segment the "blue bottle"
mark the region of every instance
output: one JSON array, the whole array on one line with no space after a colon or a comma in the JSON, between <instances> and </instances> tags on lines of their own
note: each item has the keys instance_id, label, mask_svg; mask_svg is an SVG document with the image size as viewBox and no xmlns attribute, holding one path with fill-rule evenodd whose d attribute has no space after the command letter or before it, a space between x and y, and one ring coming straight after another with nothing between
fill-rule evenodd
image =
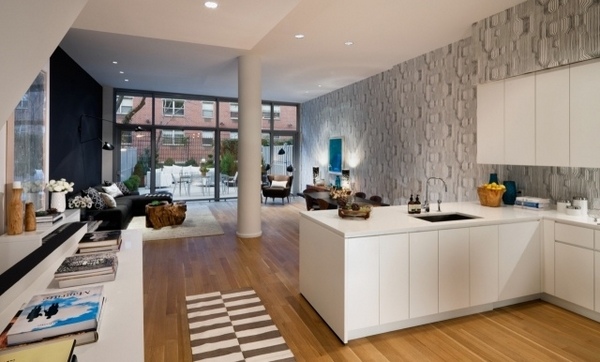
<instances>
[{"instance_id":1,"label":"blue bottle","mask_svg":"<svg viewBox=\"0 0 600 362\"><path fill-rule=\"evenodd\" d=\"M494 183L499 184L497 173L491 173L490 175L489 182L490 184L496 182Z\"/></svg>"},{"instance_id":2,"label":"blue bottle","mask_svg":"<svg viewBox=\"0 0 600 362\"><path fill-rule=\"evenodd\" d=\"M339 175L337 175L335 181L335 186L337 189L341 189L341 179Z\"/></svg>"}]
</instances>

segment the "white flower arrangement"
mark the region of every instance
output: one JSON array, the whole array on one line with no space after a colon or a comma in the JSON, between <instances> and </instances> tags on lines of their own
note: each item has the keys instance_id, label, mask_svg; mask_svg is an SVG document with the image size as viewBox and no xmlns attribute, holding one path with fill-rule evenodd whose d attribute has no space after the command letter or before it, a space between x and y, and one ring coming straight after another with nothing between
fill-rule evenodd
<instances>
[{"instance_id":1,"label":"white flower arrangement","mask_svg":"<svg viewBox=\"0 0 600 362\"><path fill-rule=\"evenodd\" d=\"M79 208L91 208L93 203L92 200L89 196L79 196L79 195L68 200L68 206L70 209Z\"/></svg>"},{"instance_id":2,"label":"white flower arrangement","mask_svg":"<svg viewBox=\"0 0 600 362\"><path fill-rule=\"evenodd\" d=\"M64 191L69 192L73 192L73 188L74 184L73 182L68 182L63 178L57 181L55 180L50 180L46 188L49 192L62 192Z\"/></svg>"}]
</instances>

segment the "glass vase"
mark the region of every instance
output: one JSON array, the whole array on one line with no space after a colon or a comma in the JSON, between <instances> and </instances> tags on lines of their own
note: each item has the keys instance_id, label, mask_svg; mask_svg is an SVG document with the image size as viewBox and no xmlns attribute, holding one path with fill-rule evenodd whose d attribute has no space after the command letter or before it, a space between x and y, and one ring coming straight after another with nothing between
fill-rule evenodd
<instances>
[{"instance_id":1,"label":"glass vase","mask_svg":"<svg viewBox=\"0 0 600 362\"><path fill-rule=\"evenodd\" d=\"M504 181L503 184L505 185L506 189L502 197L503 203L507 205L514 205L516 200L517 192L516 185L515 181Z\"/></svg>"}]
</instances>

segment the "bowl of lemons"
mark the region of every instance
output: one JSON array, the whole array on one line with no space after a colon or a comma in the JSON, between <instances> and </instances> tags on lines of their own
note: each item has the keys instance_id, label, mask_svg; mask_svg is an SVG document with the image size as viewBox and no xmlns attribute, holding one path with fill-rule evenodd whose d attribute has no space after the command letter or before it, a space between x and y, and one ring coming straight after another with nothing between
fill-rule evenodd
<instances>
[{"instance_id":1,"label":"bowl of lemons","mask_svg":"<svg viewBox=\"0 0 600 362\"><path fill-rule=\"evenodd\" d=\"M502 200L502 196L506 190L504 185L493 182L479 186L477 190L479 198L481 205L485 206L494 207L500 207Z\"/></svg>"}]
</instances>

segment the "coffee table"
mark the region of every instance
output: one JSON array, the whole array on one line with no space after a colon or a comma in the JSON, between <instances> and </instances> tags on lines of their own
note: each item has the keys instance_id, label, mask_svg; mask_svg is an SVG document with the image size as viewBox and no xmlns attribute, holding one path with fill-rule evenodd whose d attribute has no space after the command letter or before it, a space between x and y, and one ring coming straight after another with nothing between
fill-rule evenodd
<instances>
[{"instance_id":1,"label":"coffee table","mask_svg":"<svg viewBox=\"0 0 600 362\"><path fill-rule=\"evenodd\" d=\"M179 202L170 203L167 201L163 201L155 205L149 204L145 206L146 223L146 227L151 227L155 229L159 229L165 226L179 225L182 224L186 216L187 206L185 202L177 201Z\"/></svg>"}]
</instances>

